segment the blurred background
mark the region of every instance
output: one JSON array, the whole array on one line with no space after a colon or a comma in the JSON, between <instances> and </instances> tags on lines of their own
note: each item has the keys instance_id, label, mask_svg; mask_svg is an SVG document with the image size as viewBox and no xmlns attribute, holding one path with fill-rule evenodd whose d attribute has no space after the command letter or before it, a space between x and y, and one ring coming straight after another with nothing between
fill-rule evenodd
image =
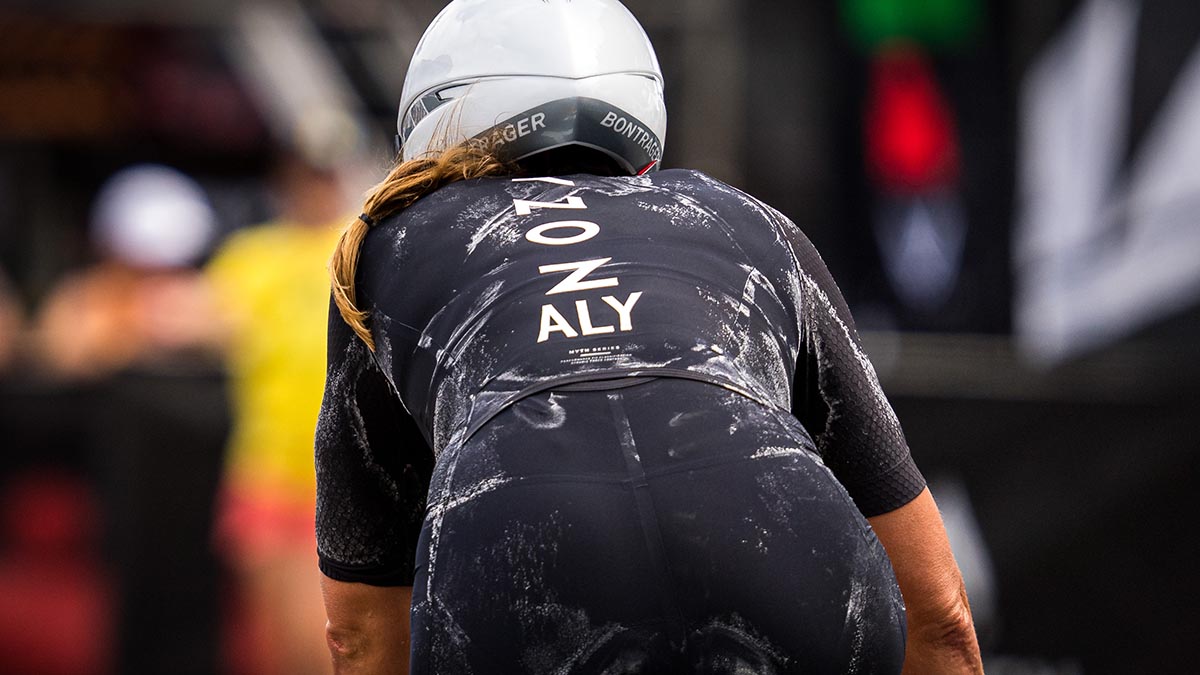
<instances>
[{"instance_id":1,"label":"blurred background","mask_svg":"<svg viewBox=\"0 0 1200 675\"><path fill-rule=\"evenodd\" d=\"M698 168L761 197L794 219L822 252L851 305L881 378L942 508L970 591L989 673L1194 673L1192 645L1200 633L1196 482L1200 475L1200 348L1200 4L1192 0L627 0L655 41L665 76L670 117L665 166ZM311 532L311 435L323 366L324 262L339 227L392 160L395 109L408 59L424 28L444 3L436 0L44 0L0 5L0 673L325 673Z\"/></svg>"}]
</instances>

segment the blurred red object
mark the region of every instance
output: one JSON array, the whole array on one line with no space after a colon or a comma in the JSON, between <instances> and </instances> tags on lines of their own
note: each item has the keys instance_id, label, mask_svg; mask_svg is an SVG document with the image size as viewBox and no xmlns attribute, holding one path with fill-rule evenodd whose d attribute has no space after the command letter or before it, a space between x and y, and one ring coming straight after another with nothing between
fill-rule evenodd
<instances>
[{"instance_id":1,"label":"blurred red object","mask_svg":"<svg viewBox=\"0 0 1200 675\"><path fill-rule=\"evenodd\" d=\"M950 185L957 181L959 170L959 155L957 134L953 112L940 87L929 59L917 47L901 45L878 54L873 64L865 118L866 158L873 178L886 190L906 194L919 193Z\"/></svg>"},{"instance_id":2,"label":"blurred red object","mask_svg":"<svg viewBox=\"0 0 1200 675\"><path fill-rule=\"evenodd\" d=\"M4 552L0 557L0 672L34 675L103 675L111 671L113 624L113 604L110 585L95 547L98 523L97 508L90 490L82 480L56 472L44 471L26 474L10 481L0 498L0 525L3 529Z\"/></svg>"}]
</instances>

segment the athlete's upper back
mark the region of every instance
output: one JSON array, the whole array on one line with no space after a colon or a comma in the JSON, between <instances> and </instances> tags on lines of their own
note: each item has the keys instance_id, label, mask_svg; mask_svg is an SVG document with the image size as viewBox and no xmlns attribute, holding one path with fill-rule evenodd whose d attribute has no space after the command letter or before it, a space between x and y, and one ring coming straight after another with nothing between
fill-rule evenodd
<instances>
[{"instance_id":1,"label":"athlete's upper back","mask_svg":"<svg viewBox=\"0 0 1200 675\"><path fill-rule=\"evenodd\" d=\"M475 428L518 397L557 384L643 373L693 378L727 386L775 408L788 409L799 344L805 277L799 270L791 238L798 234L786 218L743 193L695 171L671 170L644 177L604 178L589 175L523 179L499 178L459 182L438 190L372 230L362 250L360 294L371 313L378 362L437 451Z\"/></svg>"}]
</instances>

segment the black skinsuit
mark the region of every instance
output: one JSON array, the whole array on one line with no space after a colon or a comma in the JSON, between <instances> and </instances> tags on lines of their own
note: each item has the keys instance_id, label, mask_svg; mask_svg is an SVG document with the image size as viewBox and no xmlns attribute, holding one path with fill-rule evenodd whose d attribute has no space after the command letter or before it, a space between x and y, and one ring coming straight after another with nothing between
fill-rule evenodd
<instances>
[{"instance_id":1,"label":"black skinsuit","mask_svg":"<svg viewBox=\"0 0 1200 675\"><path fill-rule=\"evenodd\" d=\"M652 176L620 178L487 179L451 184L374 228L363 245L358 282L358 303L369 310L377 351L370 353L333 312L326 394L317 435L318 531L322 571L335 580L413 586L413 673L898 672L903 657L904 611L887 558L864 519L903 506L925 487L859 341L840 294L812 245L786 218L753 198L694 171L663 171Z\"/></svg>"}]
</instances>

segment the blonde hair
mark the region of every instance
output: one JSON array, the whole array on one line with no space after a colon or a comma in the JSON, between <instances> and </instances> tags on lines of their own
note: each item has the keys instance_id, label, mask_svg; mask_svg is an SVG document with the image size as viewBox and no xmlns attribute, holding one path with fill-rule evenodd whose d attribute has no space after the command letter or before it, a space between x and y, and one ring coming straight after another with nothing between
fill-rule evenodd
<instances>
[{"instance_id":1,"label":"blonde hair","mask_svg":"<svg viewBox=\"0 0 1200 675\"><path fill-rule=\"evenodd\" d=\"M384 180L371 189L365 201L362 215L347 225L335 249L330 264L331 285L334 300L343 319L373 352L376 346L367 323L371 313L357 306L355 282L361 246L369 230L375 223L408 207L421 198L448 184L462 180L512 173L514 167L499 160L482 143L464 143L451 148L438 155L399 162Z\"/></svg>"}]
</instances>

